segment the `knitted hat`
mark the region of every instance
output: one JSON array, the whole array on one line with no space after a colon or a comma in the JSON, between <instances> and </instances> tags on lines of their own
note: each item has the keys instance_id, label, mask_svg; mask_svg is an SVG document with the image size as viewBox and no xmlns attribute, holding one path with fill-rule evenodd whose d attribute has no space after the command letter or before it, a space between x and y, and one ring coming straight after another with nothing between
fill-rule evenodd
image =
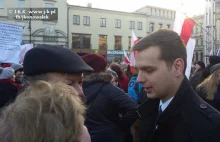
<instances>
[{"instance_id":1,"label":"knitted hat","mask_svg":"<svg viewBox=\"0 0 220 142\"><path fill-rule=\"evenodd\" d=\"M19 70L23 70L23 65L19 64L12 64L11 66L15 71L15 72Z\"/></svg>"},{"instance_id":2,"label":"knitted hat","mask_svg":"<svg viewBox=\"0 0 220 142\"><path fill-rule=\"evenodd\" d=\"M43 44L45 45L40 45L29 50L25 55L23 64L24 66L24 74L29 76L52 72L69 73L80 73L92 71L94 70L84 62L81 57L69 49L64 47L53 45L49 45Z\"/></svg>"},{"instance_id":3,"label":"knitted hat","mask_svg":"<svg viewBox=\"0 0 220 142\"><path fill-rule=\"evenodd\" d=\"M211 67L210 72L210 74L213 74L216 70L220 69L220 63L218 64L217 64Z\"/></svg>"},{"instance_id":4,"label":"knitted hat","mask_svg":"<svg viewBox=\"0 0 220 142\"><path fill-rule=\"evenodd\" d=\"M93 71L97 73L104 71L105 71L106 67L107 67L107 63L106 59L102 56L98 54L88 54L83 56L82 55L83 60L91 67L95 70Z\"/></svg>"},{"instance_id":5,"label":"knitted hat","mask_svg":"<svg viewBox=\"0 0 220 142\"><path fill-rule=\"evenodd\" d=\"M10 67L5 67L7 68L3 68L1 74L0 75L0 79L10 79L14 74L14 69Z\"/></svg>"}]
</instances>

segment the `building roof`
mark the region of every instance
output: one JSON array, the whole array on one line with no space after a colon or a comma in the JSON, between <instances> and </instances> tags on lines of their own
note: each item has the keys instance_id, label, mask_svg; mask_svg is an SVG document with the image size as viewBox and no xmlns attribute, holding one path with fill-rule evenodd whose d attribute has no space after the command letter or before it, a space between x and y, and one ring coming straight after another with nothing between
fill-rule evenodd
<instances>
[{"instance_id":1,"label":"building roof","mask_svg":"<svg viewBox=\"0 0 220 142\"><path fill-rule=\"evenodd\" d=\"M136 10L135 12L137 12L145 8L151 8L158 9L171 11L176 12L175 10L171 9L164 8L153 6L147 5L141 8Z\"/></svg>"},{"instance_id":2,"label":"building roof","mask_svg":"<svg viewBox=\"0 0 220 142\"><path fill-rule=\"evenodd\" d=\"M112 10L104 9L89 7L81 6L73 5L69 5L68 3L68 7L71 8L77 7L78 8L88 9L89 11L89 9L101 11L110 12L118 13L127 14L131 14L135 15L133 14L138 15L143 15L141 16L145 15L146 15L146 14L134 12L128 12L120 11Z\"/></svg>"}]
</instances>

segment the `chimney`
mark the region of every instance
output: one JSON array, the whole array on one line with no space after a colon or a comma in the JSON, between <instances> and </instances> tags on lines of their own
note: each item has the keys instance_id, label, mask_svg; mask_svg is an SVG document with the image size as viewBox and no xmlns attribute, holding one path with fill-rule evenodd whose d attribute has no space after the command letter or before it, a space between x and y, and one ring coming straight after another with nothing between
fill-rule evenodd
<instances>
[{"instance_id":1,"label":"chimney","mask_svg":"<svg viewBox=\"0 0 220 142\"><path fill-rule=\"evenodd\" d=\"M92 3L88 3L87 6L87 7L92 8Z\"/></svg>"}]
</instances>

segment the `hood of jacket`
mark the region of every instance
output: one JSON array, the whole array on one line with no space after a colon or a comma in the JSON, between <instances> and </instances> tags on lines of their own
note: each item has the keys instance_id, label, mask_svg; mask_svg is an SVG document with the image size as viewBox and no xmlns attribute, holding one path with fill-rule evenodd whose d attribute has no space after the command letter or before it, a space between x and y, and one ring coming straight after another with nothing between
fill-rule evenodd
<instances>
[{"instance_id":1,"label":"hood of jacket","mask_svg":"<svg viewBox=\"0 0 220 142\"><path fill-rule=\"evenodd\" d=\"M101 90L105 85L110 84L111 84L112 76L111 74L105 73L93 73L89 75L85 75L84 79L83 80L83 85L82 83L84 95L86 96L86 104L90 104L90 102L94 100L97 96L100 92L101 94Z\"/></svg>"},{"instance_id":2,"label":"hood of jacket","mask_svg":"<svg viewBox=\"0 0 220 142\"><path fill-rule=\"evenodd\" d=\"M87 83L94 82L103 82L110 83L113 77L111 74L107 73L91 73L93 74L85 75L85 76L83 80L83 82Z\"/></svg>"}]
</instances>

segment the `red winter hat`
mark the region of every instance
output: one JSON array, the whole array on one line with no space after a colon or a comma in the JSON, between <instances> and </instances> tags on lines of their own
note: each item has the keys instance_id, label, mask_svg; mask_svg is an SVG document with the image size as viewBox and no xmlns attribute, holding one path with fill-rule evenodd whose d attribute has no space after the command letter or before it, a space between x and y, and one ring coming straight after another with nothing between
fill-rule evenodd
<instances>
[{"instance_id":1,"label":"red winter hat","mask_svg":"<svg viewBox=\"0 0 220 142\"><path fill-rule=\"evenodd\" d=\"M93 71L97 73L105 71L107 64L107 63L106 59L102 56L98 54L89 54L82 56L83 60L91 67L95 70Z\"/></svg>"},{"instance_id":2,"label":"red winter hat","mask_svg":"<svg viewBox=\"0 0 220 142\"><path fill-rule=\"evenodd\" d=\"M12 65L9 63L2 63L2 67L4 68L9 67Z\"/></svg>"}]
</instances>

